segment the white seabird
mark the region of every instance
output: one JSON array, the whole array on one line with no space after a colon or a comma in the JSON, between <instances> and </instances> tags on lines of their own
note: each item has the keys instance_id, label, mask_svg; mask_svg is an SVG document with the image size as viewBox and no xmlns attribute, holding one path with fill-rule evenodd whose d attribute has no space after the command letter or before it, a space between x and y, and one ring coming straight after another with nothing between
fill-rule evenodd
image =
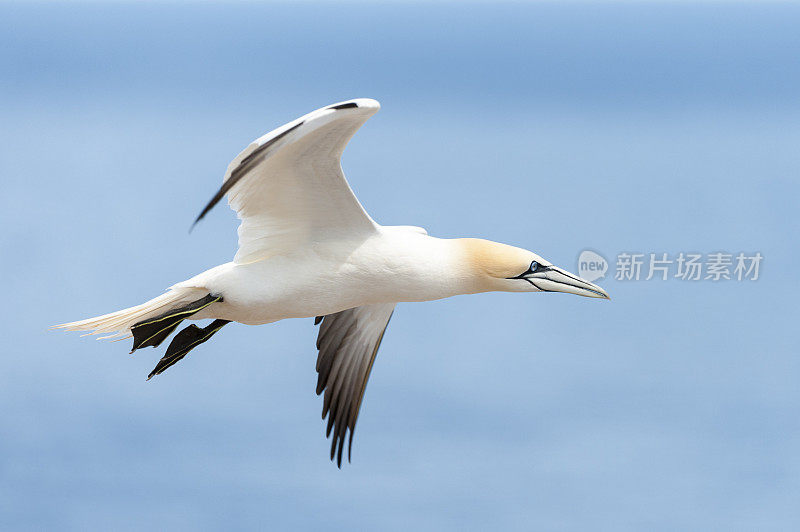
<instances>
[{"instance_id":1,"label":"white seabird","mask_svg":"<svg viewBox=\"0 0 800 532\"><path fill-rule=\"evenodd\" d=\"M239 247L234 259L170 287L166 293L140 305L94 318L55 326L59 328L133 339L133 349L161 344L184 320L214 319L205 329L192 324L178 333L148 379L164 371L230 321L257 326L289 318L315 317L318 325L317 395L325 391L322 418L328 416L327 435L333 430L331 455L341 467L344 439L349 429L348 460L354 430L367 381L385 330L397 302L429 301L456 295L493 291L518 292L563 292L594 298L609 298L604 289L557 267L535 253L508 245L480 239L438 239L416 226L380 226L364 210L345 179L339 161L349 139L381 106L373 99L355 99L321 108L278 128L254 141L229 164L221 187L194 223L198 222L224 195L241 220L238 230Z\"/></svg>"}]
</instances>

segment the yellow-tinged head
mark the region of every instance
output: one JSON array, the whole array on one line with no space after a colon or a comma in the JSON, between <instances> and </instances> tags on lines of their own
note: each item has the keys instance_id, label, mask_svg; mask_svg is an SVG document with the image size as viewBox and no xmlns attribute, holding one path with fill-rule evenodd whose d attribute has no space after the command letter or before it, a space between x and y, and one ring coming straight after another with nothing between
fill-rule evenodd
<instances>
[{"instance_id":1,"label":"yellow-tinged head","mask_svg":"<svg viewBox=\"0 0 800 532\"><path fill-rule=\"evenodd\" d=\"M487 291L528 292L564 292L589 297L609 299L608 294L600 287L562 269L557 267L533 252L512 246L482 239L458 239L458 244L462 251L468 267L475 276L480 287Z\"/></svg>"}]
</instances>

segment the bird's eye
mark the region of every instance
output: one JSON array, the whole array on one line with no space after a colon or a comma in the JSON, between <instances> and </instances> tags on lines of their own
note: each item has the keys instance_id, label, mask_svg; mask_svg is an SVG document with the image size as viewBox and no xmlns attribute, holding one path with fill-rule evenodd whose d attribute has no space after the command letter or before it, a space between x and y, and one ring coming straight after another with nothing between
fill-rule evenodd
<instances>
[{"instance_id":1,"label":"bird's eye","mask_svg":"<svg viewBox=\"0 0 800 532\"><path fill-rule=\"evenodd\" d=\"M529 270L531 273L535 273L539 267L539 266L538 262L534 261L533 261L530 266Z\"/></svg>"}]
</instances>

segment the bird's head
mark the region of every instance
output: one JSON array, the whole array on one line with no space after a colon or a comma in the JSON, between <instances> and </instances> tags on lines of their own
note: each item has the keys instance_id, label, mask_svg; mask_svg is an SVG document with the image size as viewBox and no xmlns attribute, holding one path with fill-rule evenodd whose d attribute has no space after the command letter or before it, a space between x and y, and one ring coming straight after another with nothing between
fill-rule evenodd
<instances>
[{"instance_id":1,"label":"bird's head","mask_svg":"<svg viewBox=\"0 0 800 532\"><path fill-rule=\"evenodd\" d=\"M466 259L481 289L487 291L526 292L561 292L596 298L610 299L606 291L596 285L558 267L531 251L491 241L479 239L461 239L461 245L466 254Z\"/></svg>"}]
</instances>

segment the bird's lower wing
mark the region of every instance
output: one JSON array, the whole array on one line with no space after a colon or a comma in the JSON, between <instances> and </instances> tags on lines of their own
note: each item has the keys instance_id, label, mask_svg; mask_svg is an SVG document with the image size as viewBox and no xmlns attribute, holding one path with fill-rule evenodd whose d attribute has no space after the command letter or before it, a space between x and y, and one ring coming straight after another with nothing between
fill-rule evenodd
<instances>
[{"instance_id":1,"label":"bird's lower wing","mask_svg":"<svg viewBox=\"0 0 800 532\"><path fill-rule=\"evenodd\" d=\"M381 341L395 307L394 303L361 306L317 318L316 323L321 323L316 346L319 351L316 368L318 373L317 394L325 392L322 414L323 419L328 415L327 436L333 431L331 446L331 461L337 456L337 465L341 468L344 440L349 429L348 460L351 452L353 434L367 382Z\"/></svg>"}]
</instances>

